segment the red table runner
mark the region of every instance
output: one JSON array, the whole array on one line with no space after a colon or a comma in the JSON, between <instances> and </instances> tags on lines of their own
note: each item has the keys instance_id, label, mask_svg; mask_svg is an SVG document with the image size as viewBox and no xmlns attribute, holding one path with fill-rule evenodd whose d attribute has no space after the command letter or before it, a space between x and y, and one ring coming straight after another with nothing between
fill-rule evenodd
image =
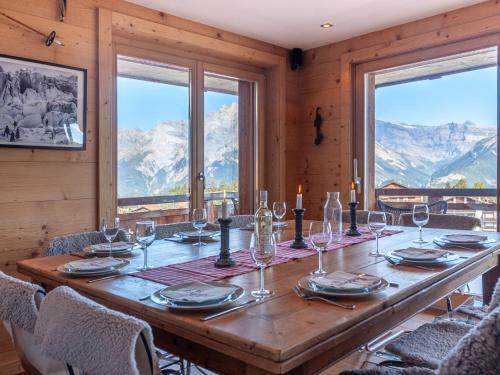
<instances>
[{"instance_id":1,"label":"red table runner","mask_svg":"<svg viewBox=\"0 0 500 375\"><path fill-rule=\"evenodd\" d=\"M133 276L145 279L166 285L172 285L185 282L198 281L214 281L236 276L254 271L258 269L253 260L249 250L240 250L230 254L232 258L236 263L236 266L225 268L217 268L213 265L218 256L211 256L183 263L164 266L141 272L130 274ZM282 242L277 245L277 254L271 266L289 262L294 260L316 255L316 251L310 247L303 249L292 249L290 246L293 240ZM362 235L357 237L343 236L341 243L333 243L328 246L325 252L336 250L348 246L372 240L375 238L366 228L360 228ZM402 232L401 230L384 230L382 237L393 235Z\"/></svg>"}]
</instances>

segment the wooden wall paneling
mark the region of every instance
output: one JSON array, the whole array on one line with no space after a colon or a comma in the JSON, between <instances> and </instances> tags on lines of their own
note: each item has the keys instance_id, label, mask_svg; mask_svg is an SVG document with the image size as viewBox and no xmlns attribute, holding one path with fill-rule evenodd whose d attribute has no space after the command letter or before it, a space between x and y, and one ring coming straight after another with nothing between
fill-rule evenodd
<instances>
[{"instance_id":1,"label":"wooden wall paneling","mask_svg":"<svg viewBox=\"0 0 500 375\"><path fill-rule=\"evenodd\" d=\"M252 82L240 80L238 83L238 141L239 153L238 157L239 183L239 210L238 214L246 214L255 212L254 198L254 177L255 165L254 161L255 137L255 86Z\"/></svg>"},{"instance_id":2,"label":"wooden wall paneling","mask_svg":"<svg viewBox=\"0 0 500 375\"><path fill-rule=\"evenodd\" d=\"M105 9L99 9L98 17L99 27L98 47L99 85L99 184L99 220L104 219L111 220L116 214L116 181L115 162L116 158L114 145L115 125L114 121L115 117L115 106L114 102L115 86L113 68L115 64L114 59L112 36L112 12Z\"/></svg>"}]
</instances>

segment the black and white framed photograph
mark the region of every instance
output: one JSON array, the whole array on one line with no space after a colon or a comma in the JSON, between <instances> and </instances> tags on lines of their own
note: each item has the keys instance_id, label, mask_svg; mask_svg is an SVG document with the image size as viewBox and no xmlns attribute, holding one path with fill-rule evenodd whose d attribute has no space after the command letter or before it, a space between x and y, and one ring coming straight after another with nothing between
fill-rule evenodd
<instances>
[{"instance_id":1,"label":"black and white framed photograph","mask_svg":"<svg viewBox=\"0 0 500 375\"><path fill-rule=\"evenodd\" d=\"M0 146L13 147L84 150L86 143L86 69L77 68L8 56L0 55Z\"/></svg>"}]
</instances>

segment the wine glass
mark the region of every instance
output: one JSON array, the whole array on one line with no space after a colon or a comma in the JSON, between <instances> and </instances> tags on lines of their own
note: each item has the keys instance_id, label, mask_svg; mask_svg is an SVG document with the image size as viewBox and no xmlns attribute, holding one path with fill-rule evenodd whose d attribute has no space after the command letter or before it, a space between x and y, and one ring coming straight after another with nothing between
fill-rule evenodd
<instances>
[{"instance_id":1,"label":"wine glass","mask_svg":"<svg viewBox=\"0 0 500 375\"><path fill-rule=\"evenodd\" d=\"M379 236L385 228L387 223L387 220L385 212L372 211L368 213L368 226L371 232L375 234L376 238L376 252L370 252L369 255L375 257L384 256L379 251Z\"/></svg>"},{"instance_id":2,"label":"wine glass","mask_svg":"<svg viewBox=\"0 0 500 375\"><path fill-rule=\"evenodd\" d=\"M429 219L429 209L427 204L418 204L413 206L413 217L412 215L413 222L419 229L419 239L412 242L422 244L428 243L423 238L422 231L422 227L428 223Z\"/></svg>"},{"instance_id":3,"label":"wine glass","mask_svg":"<svg viewBox=\"0 0 500 375\"><path fill-rule=\"evenodd\" d=\"M142 267L138 267L137 270L144 271L153 268L153 267L148 266L147 261L148 261L147 254L148 247L154 242L155 238L155 225L154 221L137 221L136 226L135 237L137 242L141 245L141 248L144 254L144 263Z\"/></svg>"},{"instance_id":4,"label":"wine glass","mask_svg":"<svg viewBox=\"0 0 500 375\"><path fill-rule=\"evenodd\" d=\"M286 213L286 202L282 201L284 202L274 202L273 205L273 213L276 218L278 221L278 231L281 231L282 226L281 225L281 221L284 217Z\"/></svg>"},{"instance_id":5,"label":"wine glass","mask_svg":"<svg viewBox=\"0 0 500 375\"><path fill-rule=\"evenodd\" d=\"M251 237L250 250L252 258L258 267L260 267L260 288L251 292L252 295L257 298L263 298L272 295L274 292L265 289L264 276L264 268L271 264L276 254L276 242L274 234L258 237L254 232Z\"/></svg>"},{"instance_id":6,"label":"wine glass","mask_svg":"<svg viewBox=\"0 0 500 375\"><path fill-rule=\"evenodd\" d=\"M203 209L193 209L192 216L192 218L193 222L192 222L194 229L195 227L198 231L198 239L199 239L198 243L193 244L194 246L198 246L200 247L206 245L206 243L201 242L201 238L203 227L204 229L207 225L207 211L204 207Z\"/></svg>"},{"instance_id":7,"label":"wine glass","mask_svg":"<svg viewBox=\"0 0 500 375\"><path fill-rule=\"evenodd\" d=\"M101 232L109 243L109 257L112 257L112 243L115 239L119 232L120 220L117 216L116 218L115 216L114 221L103 219L102 220L101 228Z\"/></svg>"},{"instance_id":8,"label":"wine glass","mask_svg":"<svg viewBox=\"0 0 500 375\"><path fill-rule=\"evenodd\" d=\"M329 222L322 222L316 221L310 223L309 234L309 240L314 249L318 252L318 269L310 274L315 275L323 275L327 273L323 268L322 254L331 243L333 238L332 239L332 235L331 226Z\"/></svg>"}]
</instances>

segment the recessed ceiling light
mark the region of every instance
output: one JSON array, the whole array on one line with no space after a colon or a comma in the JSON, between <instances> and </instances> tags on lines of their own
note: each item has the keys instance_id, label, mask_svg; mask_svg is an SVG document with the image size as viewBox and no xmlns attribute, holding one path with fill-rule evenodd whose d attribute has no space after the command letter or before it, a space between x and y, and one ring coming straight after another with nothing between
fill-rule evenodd
<instances>
[{"instance_id":1,"label":"recessed ceiling light","mask_svg":"<svg viewBox=\"0 0 500 375\"><path fill-rule=\"evenodd\" d=\"M325 29L333 27L333 24L329 23L325 23L320 25L321 28L325 28Z\"/></svg>"}]
</instances>

